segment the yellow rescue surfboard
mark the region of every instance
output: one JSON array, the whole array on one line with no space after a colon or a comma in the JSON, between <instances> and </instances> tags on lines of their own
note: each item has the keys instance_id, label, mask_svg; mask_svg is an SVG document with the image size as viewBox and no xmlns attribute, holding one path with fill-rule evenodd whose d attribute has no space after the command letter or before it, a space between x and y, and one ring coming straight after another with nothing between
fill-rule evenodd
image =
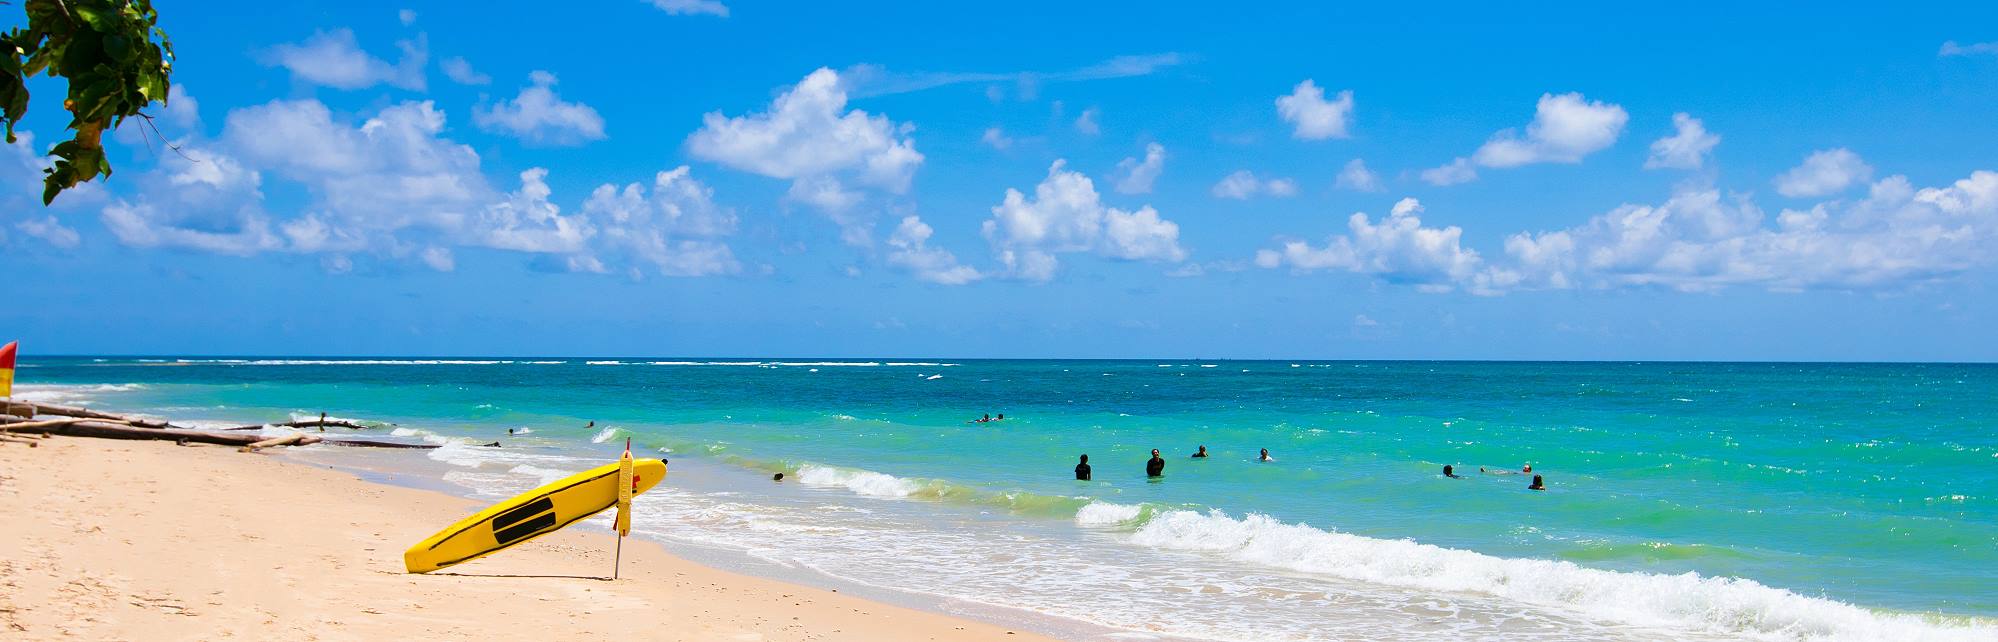
<instances>
[{"instance_id":1,"label":"yellow rescue surfboard","mask_svg":"<svg viewBox=\"0 0 1998 642\"><path fill-rule=\"evenodd\" d=\"M622 461L584 471L532 490L467 517L409 548L405 553L406 568L412 573L425 573L477 558L554 531L616 505L620 498L619 480ZM631 463L631 495L641 494L660 482L668 467L659 459L637 459Z\"/></svg>"}]
</instances>

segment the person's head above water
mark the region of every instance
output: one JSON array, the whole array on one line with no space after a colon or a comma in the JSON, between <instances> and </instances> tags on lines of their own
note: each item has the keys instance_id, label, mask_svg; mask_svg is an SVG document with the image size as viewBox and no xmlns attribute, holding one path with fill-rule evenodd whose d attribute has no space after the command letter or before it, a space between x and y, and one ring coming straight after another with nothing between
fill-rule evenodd
<instances>
[{"instance_id":1,"label":"person's head above water","mask_svg":"<svg viewBox=\"0 0 1998 642\"><path fill-rule=\"evenodd\" d=\"M1080 457L1080 463L1086 464L1088 462L1089 456L1086 454L1082 454Z\"/></svg>"},{"instance_id":2,"label":"person's head above water","mask_svg":"<svg viewBox=\"0 0 1998 642\"><path fill-rule=\"evenodd\" d=\"M1543 479L1541 475L1534 475L1533 479L1529 487L1530 490L1545 490Z\"/></svg>"},{"instance_id":3,"label":"person's head above water","mask_svg":"<svg viewBox=\"0 0 1998 642\"><path fill-rule=\"evenodd\" d=\"M1197 450L1197 454L1205 455L1207 453L1207 449L1204 445L1200 445Z\"/></svg>"},{"instance_id":4,"label":"person's head above water","mask_svg":"<svg viewBox=\"0 0 1998 642\"><path fill-rule=\"evenodd\" d=\"M1156 449L1151 450L1152 457L1157 458L1160 456L1160 450Z\"/></svg>"},{"instance_id":5,"label":"person's head above water","mask_svg":"<svg viewBox=\"0 0 1998 642\"><path fill-rule=\"evenodd\" d=\"M1443 474L1447 477L1455 477L1454 470L1452 465L1443 465Z\"/></svg>"},{"instance_id":6,"label":"person's head above water","mask_svg":"<svg viewBox=\"0 0 1998 642\"><path fill-rule=\"evenodd\" d=\"M780 472L774 474L772 480L777 482L781 482L784 478L784 473Z\"/></svg>"},{"instance_id":7,"label":"person's head above water","mask_svg":"<svg viewBox=\"0 0 1998 642\"><path fill-rule=\"evenodd\" d=\"M1521 473L1531 473L1533 470L1531 463L1523 464Z\"/></svg>"},{"instance_id":8,"label":"person's head above water","mask_svg":"<svg viewBox=\"0 0 1998 642\"><path fill-rule=\"evenodd\" d=\"M1003 420L1006 416L1002 413L1000 413L996 416L998 420Z\"/></svg>"}]
</instances>

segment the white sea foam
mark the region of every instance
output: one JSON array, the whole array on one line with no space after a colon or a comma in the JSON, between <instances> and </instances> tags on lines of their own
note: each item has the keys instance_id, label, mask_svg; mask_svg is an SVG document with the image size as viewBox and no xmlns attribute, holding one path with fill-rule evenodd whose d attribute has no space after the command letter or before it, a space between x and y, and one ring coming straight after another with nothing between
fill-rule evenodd
<instances>
[{"instance_id":1,"label":"white sea foam","mask_svg":"<svg viewBox=\"0 0 1998 642\"><path fill-rule=\"evenodd\" d=\"M1402 540L1385 540L1322 530L1302 524L1287 524L1259 514L1237 519L1217 511L1203 513L1175 509L1154 516L1129 537L1133 543L1165 549L1214 553L1236 561L1403 588L1491 595L1529 604L1579 610L1593 617L1628 623L1772 640L1992 640L1998 627L1933 622L1917 616L1880 613L1828 599L1809 597L1738 578L1703 577L1695 573L1667 575L1589 569L1566 561L1503 558ZM1124 509L1105 507L1098 514L1119 515Z\"/></svg>"},{"instance_id":2,"label":"white sea foam","mask_svg":"<svg viewBox=\"0 0 1998 642\"><path fill-rule=\"evenodd\" d=\"M1080 526L1113 526L1134 522L1144 513L1143 506L1117 504L1099 501L1094 501L1080 508L1073 520Z\"/></svg>"},{"instance_id":3,"label":"white sea foam","mask_svg":"<svg viewBox=\"0 0 1998 642\"><path fill-rule=\"evenodd\" d=\"M606 426L593 435L591 439L591 443L604 443L617 437L622 431L618 428Z\"/></svg>"},{"instance_id":4,"label":"white sea foam","mask_svg":"<svg viewBox=\"0 0 1998 642\"><path fill-rule=\"evenodd\" d=\"M585 361L586 365L622 365L624 362L613 360L608 360L596 361Z\"/></svg>"},{"instance_id":5,"label":"white sea foam","mask_svg":"<svg viewBox=\"0 0 1998 642\"><path fill-rule=\"evenodd\" d=\"M797 473L798 482L806 485L824 487L843 487L855 493L868 496L897 498L906 497L920 490L921 484L915 481L871 471L847 469L808 464L801 467Z\"/></svg>"},{"instance_id":6,"label":"white sea foam","mask_svg":"<svg viewBox=\"0 0 1998 642\"><path fill-rule=\"evenodd\" d=\"M943 378L943 375L939 374L933 374L924 378L927 380L935 380Z\"/></svg>"},{"instance_id":7,"label":"white sea foam","mask_svg":"<svg viewBox=\"0 0 1998 642\"><path fill-rule=\"evenodd\" d=\"M510 473L533 477L538 480L537 485L544 485L571 475L573 471L543 467L530 464L520 464L508 469Z\"/></svg>"},{"instance_id":8,"label":"white sea foam","mask_svg":"<svg viewBox=\"0 0 1998 642\"><path fill-rule=\"evenodd\" d=\"M15 400L43 403L73 405L95 402L99 394L129 392L147 389L144 384L127 383L125 384L83 384L79 385L61 384L18 384L14 386L13 396Z\"/></svg>"}]
</instances>

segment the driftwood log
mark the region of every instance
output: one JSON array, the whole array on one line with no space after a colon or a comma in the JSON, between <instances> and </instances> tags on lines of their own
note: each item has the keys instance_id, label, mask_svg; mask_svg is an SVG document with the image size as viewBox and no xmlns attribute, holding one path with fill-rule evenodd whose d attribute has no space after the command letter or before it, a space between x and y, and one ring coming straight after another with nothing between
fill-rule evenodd
<instances>
[{"instance_id":1,"label":"driftwood log","mask_svg":"<svg viewBox=\"0 0 1998 642\"><path fill-rule=\"evenodd\" d=\"M180 429L144 428L99 421L81 421L49 427L48 432L56 435L118 439L183 441L185 442L235 446L247 446L263 440L262 436L223 434Z\"/></svg>"},{"instance_id":2,"label":"driftwood log","mask_svg":"<svg viewBox=\"0 0 1998 642\"><path fill-rule=\"evenodd\" d=\"M328 439L300 432L277 437L194 430L161 421L140 419L78 407L32 402L14 402L16 407L32 407L37 413L62 417L55 419L37 419L0 414L0 434L6 441L25 442L25 435L54 435L118 439L174 441L181 444L198 443L241 447L247 452L266 447L323 443L342 446L415 449L435 449L439 445L356 439ZM369 426L342 420L305 420L222 429L226 431L256 430L271 426L302 428L326 426L366 430Z\"/></svg>"},{"instance_id":3,"label":"driftwood log","mask_svg":"<svg viewBox=\"0 0 1998 642\"><path fill-rule=\"evenodd\" d=\"M254 452L262 448L293 445L306 445L319 442L320 438L302 433L294 433L292 434L266 439L240 447L241 452Z\"/></svg>"},{"instance_id":4,"label":"driftwood log","mask_svg":"<svg viewBox=\"0 0 1998 642\"><path fill-rule=\"evenodd\" d=\"M35 415L51 415L68 417L110 420L128 424L133 426L151 428L183 428L164 421L142 419L92 410L86 408L36 402L15 402L13 403L33 406Z\"/></svg>"},{"instance_id":5,"label":"driftwood log","mask_svg":"<svg viewBox=\"0 0 1998 642\"><path fill-rule=\"evenodd\" d=\"M105 423L123 423L115 420L96 420L76 418L71 418L48 420L13 420L9 417L8 420L0 421L0 433L9 432L26 432L31 431L45 433L51 428L86 421L101 421Z\"/></svg>"},{"instance_id":6,"label":"driftwood log","mask_svg":"<svg viewBox=\"0 0 1998 642\"><path fill-rule=\"evenodd\" d=\"M363 430L372 428L368 426L343 420L304 420L302 421L278 422L266 424L250 425L219 429L226 431L236 431L259 430L268 427L316 428L334 427Z\"/></svg>"}]
</instances>

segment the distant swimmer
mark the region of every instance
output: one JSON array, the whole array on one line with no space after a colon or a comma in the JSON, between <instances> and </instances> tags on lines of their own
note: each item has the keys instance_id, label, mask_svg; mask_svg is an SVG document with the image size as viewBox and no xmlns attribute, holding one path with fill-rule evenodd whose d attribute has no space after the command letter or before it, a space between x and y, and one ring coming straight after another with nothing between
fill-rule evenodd
<instances>
[{"instance_id":1,"label":"distant swimmer","mask_svg":"<svg viewBox=\"0 0 1998 642\"><path fill-rule=\"evenodd\" d=\"M1165 461L1161 458L1159 449L1153 449L1151 459L1147 462L1146 469L1147 476L1153 478L1162 477L1163 472L1165 465Z\"/></svg>"},{"instance_id":2,"label":"distant swimmer","mask_svg":"<svg viewBox=\"0 0 1998 642\"><path fill-rule=\"evenodd\" d=\"M1200 445L1197 452L1191 455L1191 458L1208 458L1207 448L1203 445Z\"/></svg>"},{"instance_id":3,"label":"distant swimmer","mask_svg":"<svg viewBox=\"0 0 1998 642\"><path fill-rule=\"evenodd\" d=\"M1267 448L1260 449L1258 462L1271 462L1275 459L1271 457Z\"/></svg>"},{"instance_id":4,"label":"distant swimmer","mask_svg":"<svg viewBox=\"0 0 1998 642\"><path fill-rule=\"evenodd\" d=\"M995 421L1002 421L1005 419L1005 415L1003 413L999 413L996 418Z\"/></svg>"},{"instance_id":5,"label":"distant swimmer","mask_svg":"<svg viewBox=\"0 0 1998 642\"><path fill-rule=\"evenodd\" d=\"M1528 488L1529 490L1542 491L1546 490L1544 484L1543 479L1541 475L1534 475L1533 479Z\"/></svg>"},{"instance_id":6,"label":"distant swimmer","mask_svg":"<svg viewBox=\"0 0 1998 642\"><path fill-rule=\"evenodd\" d=\"M508 432L510 436L516 434L515 429L509 427Z\"/></svg>"},{"instance_id":7,"label":"distant swimmer","mask_svg":"<svg viewBox=\"0 0 1998 642\"><path fill-rule=\"evenodd\" d=\"M497 441L486 444L482 444L479 446L486 447L501 447L500 442Z\"/></svg>"},{"instance_id":8,"label":"distant swimmer","mask_svg":"<svg viewBox=\"0 0 1998 642\"><path fill-rule=\"evenodd\" d=\"M593 420L590 420L586 426L586 429L590 428L594 428L595 424Z\"/></svg>"},{"instance_id":9,"label":"distant swimmer","mask_svg":"<svg viewBox=\"0 0 1998 642\"><path fill-rule=\"evenodd\" d=\"M778 472L773 475L772 482L782 482L785 476L783 472Z\"/></svg>"},{"instance_id":10,"label":"distant swimmer","mask_svg":"<svg viewBox=\"0 0 1998 642\"><path fill-rule=\"evenodd\" d=\"M1454 473L1454 469L1452 465L1443 465L1443 475L1448 478L1460 478L1462 477Z\"/></svg>"},{"instance_id":11,"label":"distant swimmer","mask_svg":"<svg viewBox=\"0 0 1998 642\"><path fill-rule=\"evenodd\" d=\"M991 414L985 414L979 419L971 420L966 423L987 423L993 420Z\"/></svg>"},{"instance_id":12,"label":"distant swimmer","mask_svg":"<svg viewBox=\"0 0 1998 642\"><path fill-rule=\"evenodd\" d=\"M1090 481L1092 471L1091 467L1088 463L1088 455L1084 454L1080 456L1080 461L1074 470L1076 480L1085 481Z\"/></svg>"},{"instance_id":13,"label":"distant swimmer","mask_svg":"<svg viewBox=\"0 0 1998 642\"><path fill-rule=\"evenodd\" d=\"M1501 470L1489 470L1481 466L1479 470L1482 473L1500 475L1531 474L1533 469L1530 463L1524 465L1521 471Z\"/></svg>"}]
</instances>

